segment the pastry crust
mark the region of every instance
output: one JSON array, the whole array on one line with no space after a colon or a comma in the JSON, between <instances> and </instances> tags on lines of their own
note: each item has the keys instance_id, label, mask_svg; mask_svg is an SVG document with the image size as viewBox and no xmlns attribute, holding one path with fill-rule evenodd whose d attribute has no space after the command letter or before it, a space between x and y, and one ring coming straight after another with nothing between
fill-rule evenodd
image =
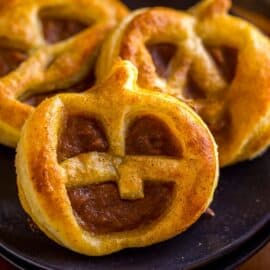
<instances>
[{"instance_id":1,"label":"pastry crust","mask_svg":"<svg viewBox=\"0 0 270 270\"><path fill-rule=\"evenodd\" d=\"M270 143L270 79L269 75L270 65L270 41L259 30L247 22L227 14L230 4L229 0L205 0L186 12L160 7L139 10L131 13L110 36L104 44L97 67L97 74L100 81L107 74L113 64L119 57L133 62L139 70L139 85L146 88L164 92L177 97L193 107L200 115L213 133L219 147L220 165L224 166L248 159L253 159L264 151ZM168 76L164 78L158 75L154 62L147 49L147 45L165 43L173 44L177 47L176 52L168 65ZM217 61L226 61L226 56L216 60L207 48L212 48L220 50L229 48L235 50L237 54L235 58L236 65L232 80L228 79L222 72ZM200 96L187 96L186 91L190 78L199 88Z\"/></svg>"},{"instance_id":2,"label":"pastry crust","mask_svg":"<svg viewBox=\"0 0 270 270\"><path fill-rule=\"evenodd\" d=\"M10 146L15 147L19 137L21 128L27 118L33 110L33 107L20 101L25 95L35 94L63 89L70 87L86 76L92 68L96 58L97 52L104 38L115 25L121 19L127 14L127 9L117 0L45 0L11 0L9 1L3 1L0 5L0 46L3 47L21 49L28 54L28 58L17 68L0 79L0 143ZM41 16L63 19L77 20L87 25L86 29L63 41L52 44L48 44L43 35L41 20Z\"/></svg>"},{"instance_id":3,"label":"pastry crust","mask_svg":"<svg viewBox=\"0 0 270 270\"><path fill-rule=\"evenodd\" d=\"M82 94L64 94L58 95L43 102L27 120L18 145L16 158L17 180L20 200L25 210L33 219L44 233L58 243L72 250L86 255L97 256L108 254L125 248L147 246L170 238L182 232L195 222L206 209L212 200L218 177L218 162L216 145L212 136L204 123L188 106L174 98L164 94L143 89L137 86L137 70L129 61L122 61L117 63L109 77L101 84ZM130 230L103 234L92 233L85 230L79 224L74 214L67 192L67 187L79 186L110 181L116 182L122 199L130 200L142 198L143 192L142 186L145 179L153 181L169 181L174 183L174 193L170 205L159 219L147 225ZM67 159L62 162L58 162L57 147L63 123L63 118L66 113L71 114L81 114L93 116L102 122L109 144L109 149L107 153L93 152L81 154ZM134 119L145 114L157 117L167 125L171 133L175 136L177 145L182 149L181 155L176 157L137 155L129 155L125 153L125 138L127 134L127 128Z\"/></svg>"}]
</instances>

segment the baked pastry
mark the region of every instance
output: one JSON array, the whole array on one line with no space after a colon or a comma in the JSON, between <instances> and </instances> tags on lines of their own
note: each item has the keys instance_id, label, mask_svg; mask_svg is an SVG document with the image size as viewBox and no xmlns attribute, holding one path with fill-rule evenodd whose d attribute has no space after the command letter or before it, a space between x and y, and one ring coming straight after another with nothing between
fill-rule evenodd
<instances>
[{"instance_id":1,"label":"baked pastry","mask_svg":"<svg viewBox=\"0 0 270 270\"><path fill-rule=\"evenodd\" d=\"M57 95L41 103L25 123L18 146L16 159L17 179L20 200L25 210L46 235L60 244L77 252L92 256L108 254L125 248L146 246L173 237L189 227L206 209L212 200L218 177L218 162L216 146L213 137L201 119L188 106L174 98L161 93L140 89L137 85L137 70L130 62L124 61L116 64L110 76L101 84L84 93L73 93Z\"/></svg>"},{"instance_id":2,"label":"baked pastry","mask_svg":"<svg viewBox=\"0 0 270 270\"><path fill-rule=\"evenodd\" d=\"M100 81L106 75L116 59L120 58L132 61L137 67L139 71L139 86L168 93L186 102L198 112L213 133L219 147L220 165L224 166L243 160L252 159L264 151L270 143L270 45L269 39L253 26L239 18L234 17L227 14L230 4L229 0L205 0L185 13L173 9L160 7L143 9L131 13L112 34L104 44L98 64L97 75Z\"/></svg>"},{"instance_id":3,"label":"baked pastry","mask_svg":"<svg viewBox=\"0 0 270 270\"><path fill-rule=\"evenodd\" d=\"M25 120L33 110L33 105L37 105L40 101L49 95L53 95L57 91L82 91L88 89L93 82L93 75L92 68L100 45L106 35L127 12L126 8L117 0L12 0L0 3L0 143L14 147L18 140L21 128Z\"/></svg>"}]
</instances>

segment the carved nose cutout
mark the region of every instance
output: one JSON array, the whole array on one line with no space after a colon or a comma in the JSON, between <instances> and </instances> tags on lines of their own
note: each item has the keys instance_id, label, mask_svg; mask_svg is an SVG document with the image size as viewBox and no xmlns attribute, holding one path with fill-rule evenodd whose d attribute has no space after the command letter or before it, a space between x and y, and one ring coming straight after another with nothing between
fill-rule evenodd
<instances>
[{"instance_id":1,"label":"carved nose cutout","mask_svg":"<svg viewBox=\"0 0 270 270\"><path fill-rule=\"evenodd\" d=\"M93 151L100 152L107 152L109 147L104 130L100 122L93 118L83 115L67 115L64 120L63 130L61 132L60 138L58 142L58 157L59 163L67 159L82 153L93 152Z\"/></svg>"},{"instance_id":2,"label":"carved nose cutout","mask_svg":"<svg viewBox=\"0 0 270 270\"><path fill-rule=\"evenodd\" d=\"M154 116L150 115L144 115L136 118L131 124L128 130L126 140L126 154L131 155L153 155L177 157L181 157L182 153L180 146L176 143L177 141L172 133L165 123L161 120Z\"/></svg>"},{"instance_id":3,"label":"carved nose cutout","mask_svg":"<svg viewBox=\"0 0 270 270\"><path fill-rule=\"evenodd\" d=\"M6 75L17 68L17 67L28 58L27 54L21 50L16 49L12 48L8 48L2 47L4 48L0 48L0 77L2 77Z\"/></svg>"},{"instance_id":4,"label":"carved nose cutout","mask_svg":"<svg viewBox=\"0 0 270 270\"><path fill-rule=\"evenodd\" d=\"M157 74L161 77L166 78L169 76L169 65L171 60L174 56L176 52L177 48L177 46L173 44L169 43L160 43L156 44L151 44L147 45L147 48L151 55L155 66Z\"/></svg>"}]
</instances>

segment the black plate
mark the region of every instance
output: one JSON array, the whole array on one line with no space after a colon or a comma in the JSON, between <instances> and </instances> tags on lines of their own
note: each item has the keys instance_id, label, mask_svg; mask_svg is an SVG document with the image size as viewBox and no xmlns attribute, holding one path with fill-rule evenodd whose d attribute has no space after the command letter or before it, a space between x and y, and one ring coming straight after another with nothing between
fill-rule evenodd
<instances>
[{"instance_id":1,"label":"black plate","mask_svg":"<svg viewBox=\"0 0 270 270\"><path fill-rule=\"evenodd\" d=\"M199 221L183 234L169 241L146 248L126 250L103 258L91 258L76 254L59 246L50 240L39 231L33 232L30 228L27 217L22 210L18 201L13 161L14 157L14 151L0 146L0 169L1 173L0 192L0 246L19 258L41 267L59 269L128 269L186 269L201 266L232 252L267 225L270 220L270 198L269 194L270 186L270 151L255 161L247 162L222 170L219 184L212 207L216 213L216 217L202 216Z\"/></svg>"},{"instance_id":2,"label":"black plate","mask_svg":"<svg viewBox=\"0 0 270 270\"><path fill-rule=\"evenodd\" d=\"M261 230L237 249L228 254L225 255L217 260L211 261L204 266L196 268L202 270L212 270L210 269L216 270L218 269L233 270L243 262L249 258L257 252L262 248L268 243L270 239L269 231L270 221ZM8 261L19 269L36 270L40 269L40 267L34 265L30 262L25 261L23 258L19 258L16 254L9 253L6 249L0 247L0 256L4 258L4 259Z\"/></svg>"},{"instance_id":3,"label":"black plate","mask_svg":"<svg viewBox=\"0 0 270 270\"><path fill-rule=\"evenodd\" d=\"M16 182L14 163L14 151L4 147L0 147L0 250L9 258L40 267L50 269L119 269L188 269L209 264L215 265L215 260L222 258L226 266L230 255L236 252L239 247L243 250L243 245L252 239L262 231L265 231L258 245L249 246L249 253L238 253L238 262L250 254L269 239L270 230L264 230L270 221L270 152L253 161L239 164L222 170L219 184L212 207L216 214L214 218L205 215L187 231L171 240L146 248L125 250L115 254L103 257L95 258L79 255L57 245L40 232L31 230L27 218L20 205L17 196ZM169 5L179 7L186 7L191 3L197 1L143 1L143 6L158 5ZM126 1L133 8L141 6L140 1ZM231 264L235 263L234 259Z\"/></svg>"}]
</instances>

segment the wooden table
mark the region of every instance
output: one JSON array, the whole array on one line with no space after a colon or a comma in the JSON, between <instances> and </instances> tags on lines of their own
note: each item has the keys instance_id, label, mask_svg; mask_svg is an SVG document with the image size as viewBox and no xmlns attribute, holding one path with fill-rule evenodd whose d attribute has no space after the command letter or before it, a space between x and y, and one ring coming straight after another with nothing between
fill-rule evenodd
<instances>
[{"instance_id":1,"label":"wooden table","mask_svg":"<svg viewBox=\"0 0 270 270\"><path fill-rule=\"evenodd\" d=\"M240 267L239 266L239 270L269 270L270 268L270 242L266 247L262 249L259 253L254 256Z\"/></svg>"}]
</instances>

